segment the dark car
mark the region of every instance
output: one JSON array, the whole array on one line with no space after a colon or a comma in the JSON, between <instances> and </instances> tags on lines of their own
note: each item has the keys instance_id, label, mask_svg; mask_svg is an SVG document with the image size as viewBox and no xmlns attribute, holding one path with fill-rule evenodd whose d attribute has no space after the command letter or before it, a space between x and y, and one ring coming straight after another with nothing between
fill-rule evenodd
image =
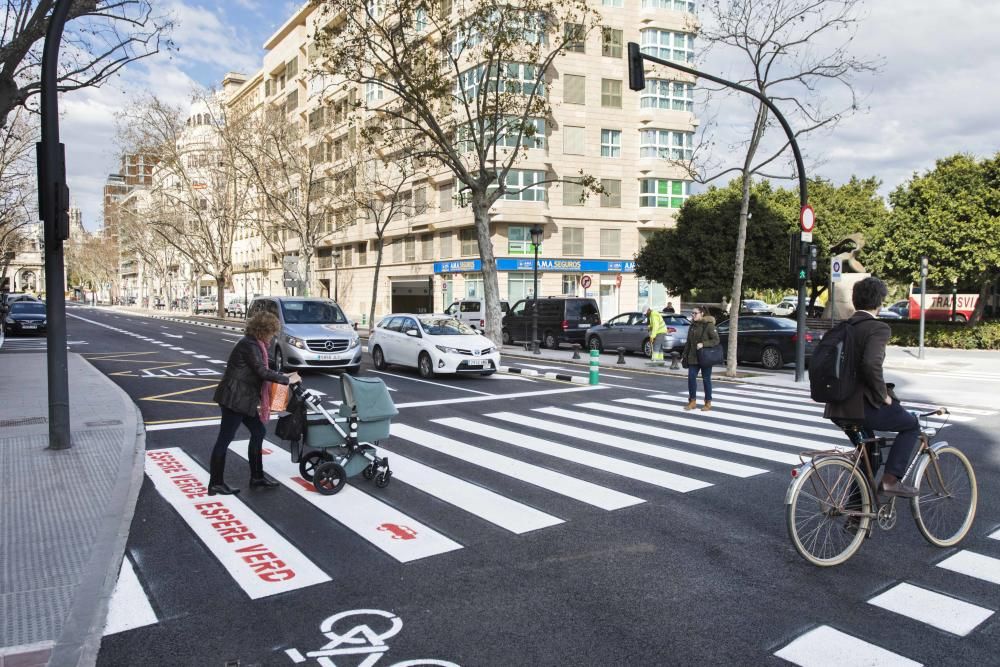
<instances>
[{"instance_id":1,"label":"dark car","mask_svg":"<svg viewBox=\"0 0 1000 667\"><path fill-rule=\"evenodd\" d=\"M785 364L794 362L797 337L796 321L787 318L768 316L748 316L739 318L739 324L737 342L737 362L760 362L766 369L773 370L782 368ZM815 344L822 337L819 332L807 330L805 334L805 345L806 359L810 357ZM720 323L717 328L724 350L728 344L729 328L729 320Z\"/></svg>"},{"instance_id":2,"label":"dark car","mask_svg":"<svg viewBox=\"0 0 1000 667\"><path fill-rule=\"evenodd\" d=\"M750 315L771 315L771 307L763 301L748 299L741 302L741 306L740 311L741 315L745 314Z\"/></svg>"},{"instance_id":3,"label":"dark car","mask_svg":"<svg viewBox=\"0 0 1000 667\"><path fill-rule=\"evenodd\" d=\"M639 312L630 312L618 315L598 326L591 328L587 335L587 346L591 349L615 351L619 346L630 352L638 352L650 358L652 350L648 334L648 320L646 314ZM667 328L667 350L682 349L687 339L687 333L691 323L685 316L673 314L662 315Z\"/></svg>"},{"instance_id":4,"label":"dark car","mask_svg":"<svg viewBox=\"0 0 1000 667\"><path fill-rule=\"evenodd\" d=\"M909 318L910 305L909 300L902 300L896 302L889 306L887 310L894 312L901 318Z\"/></svg>"},{"instance_id":5,"label":"dark car","mask_svg":"<svg viewBox=\"0 0 1000 667\"><path fill-rule=\"evenodd\" d=\"M7 335L20 334L46 334L46 306L44 302L34 301L15 301L9 305L9 309L4 318L4 330Z\"/></svg>"},{"instance_id":6,"label":"dark car","mask_svg":"<svg viewBox=\"0 0 1000 667\"><path fill-rule=\"evenodd\" d=\"M533 316L537 307L538 336L543 347L556 348L562 343L584 345L589 328L601 324L599 308L594 298L563 297L549 297L542 299L524 299L514 304L502 320L502 336L504 344L531 341Z\"/></svg>"}]
</instances>

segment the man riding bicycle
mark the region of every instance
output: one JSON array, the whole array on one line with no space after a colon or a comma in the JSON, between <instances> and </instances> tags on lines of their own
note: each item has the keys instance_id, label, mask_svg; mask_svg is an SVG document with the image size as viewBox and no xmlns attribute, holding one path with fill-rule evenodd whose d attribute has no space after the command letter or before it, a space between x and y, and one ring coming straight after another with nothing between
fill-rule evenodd
<instances>
[{"instance_id":1,"label":"man riding bicycle","mask_svg":"<svg viewBox=\"0 0 1000 667\"><path fill-rule=\"evenodd\" d=\"M881 495L912 497L917 495L917 489L902 482L918 441L920 430L917 418L905 410L884 380L883 373L886 346L890 338L890 326L876 317L889 292L885 283L878 278L868 277L855 284L852 295L852 301L856 311L848 321L854 328L855 358L860 360L857 386L853 394L843 401L826 403L824 417L839 422L852 422L861 424L864 429L875 431L895 431L897 434L886 461L884 474L878 490Z\"/></svg>"}]
</instances>

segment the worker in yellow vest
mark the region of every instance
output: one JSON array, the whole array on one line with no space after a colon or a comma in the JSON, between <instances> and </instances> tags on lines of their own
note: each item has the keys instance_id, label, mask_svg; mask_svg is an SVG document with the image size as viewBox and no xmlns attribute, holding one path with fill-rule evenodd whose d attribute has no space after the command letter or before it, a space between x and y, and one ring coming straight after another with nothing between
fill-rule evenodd
<instances>
[{"instance_id":1,"label":"worker in yellow vest","mask_svg":"<svg viewBox=\"0 0 1000 667\"><path fill-rule=\"evenodd\" d=\"M648 320L649 338L651 345L651 360L650 365L664 365L664 347L666 343L666 335L668 331L661 314L648 306L643 310Z\"/></svg>"}]
</instances>

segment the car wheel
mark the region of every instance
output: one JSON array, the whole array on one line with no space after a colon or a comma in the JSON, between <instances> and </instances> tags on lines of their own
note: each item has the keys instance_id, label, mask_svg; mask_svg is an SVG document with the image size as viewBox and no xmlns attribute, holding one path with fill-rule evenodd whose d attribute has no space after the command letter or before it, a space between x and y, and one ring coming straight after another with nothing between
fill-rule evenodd
<instances>
[{"instance_id":1,"label":"car wheel","mask_svg":"<svg viewBox=\"0 0 1000 667\"><path fill-rule=\"evenodd\" d=\"M958 313L952 318L954 322L962 324L967 323L967 318L964 314Z\"/></svg>"},{"instance_id":2,"label":"car wheel","mask_svg":"<svg viewBox=\"0 0 1000 667\"><path fill-rule=\"evenodd\" d=\"M383 351L377 344L372 350L372 357L374 368L377 370L385 370L388 366L385 361Z\"/></svg>"},{"instance_id":3,"label":"car wheel","mask_svg":"<svg viewBox=\"0 0 1000 667\"><path fill-rule=\"evenodd\" d=\"M642 354L647 358L652 358L652 343L648 338L643 341L642 346Z\"/></svg>"},{"instance_id":4,"label":"car wheel","mask_svg":"<svg viewBox=\"0 0 1000 667\"><path fill-rule=\"evenodd\" d=\"M784 366L784 360L780 350L774 346L767 346L762 350L761 357L761 362L764 367L769 370L778 370Z\"/></svg>"},{"instance_id":5,"label":"car wheel","mask_svg":"<svg viewBox=\"0 0 1000 667\"><path fill-rule=\"evenodd\" d=\"M284 357L280 346L277 346L275 352L275 365L278 371L282 373L285 369L284 362Z\"/></svg>"},{"instance_id":6,"label":"car wheel","mask_svg":"<svg viewBox=\"0 0 1000 667\"><path fill-rule=\"evenodd\" d=\"M599 352L603 352L603 345L601 340L599 336L595 335L588 338L588 348L591 350L596 350Z\"/></svg>"},{"instance_id":7,"label":"car wheel","mask_svg":"<svg viewBox=\"0 0 1000 667\"><path fill-rule=\"evenodd\" d=\"M558 343L554 335L551 331L546 331L543 335L542 346L549 349L557 349Z\"/></svg>"},{"instance_id":8,"label":"car wheel","mask_svg":"<svg viewBox=\"0 0 1000 667\"><path fill-rule=\"evenodd\" d=\"M504 329L502 332L502 344L507 345L511 345L511 338L510 334L508 330Z\"/></svg>"},{"instance_id":9,"label":"car wheel","mask_svg":"<svg viewBox=\"0 0 1000 667\"><path fill-rule=\"evenodd\" d=\"M434 373L433 362L429 354L423 351L418 358L418 370L421 377L427 379L434 378Z\"/></svg>"}]
</instances>

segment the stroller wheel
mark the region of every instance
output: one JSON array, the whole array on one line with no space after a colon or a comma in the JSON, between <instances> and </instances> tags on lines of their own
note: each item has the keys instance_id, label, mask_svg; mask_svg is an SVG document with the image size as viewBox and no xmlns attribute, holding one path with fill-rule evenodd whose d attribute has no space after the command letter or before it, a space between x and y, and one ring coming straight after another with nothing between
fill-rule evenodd
<instances>
[{"instance_id":1,"label":"stroller wheel","mask_svg":"<svg viewBox=\"0 0 1000 667\"><path fill-rule=\"evenodd\" d=\"M385 488L389 483L393 474L387 469L377 475L375 479L375 485L379 488Z\"/></svg>"},{"instance_id":2,"label":"stroller wheel","mask_svg":"<svg viewBox=\"0 0 1000 667\"><path fill-rule=\"evenodd\" d=\"M370 481L374 478L376 474L374 464L370 464L363 469L362 474L365 479Z\"/></svg>"},{"instance_id":3,"label":"stroller wheel","mask_svg":"<svg viewBox=\"0 0 1000 667\"><path fill-rule=\"evenodd\" d=\"M307 481L312 482L314 479L315 470L323 463L332 460L331 456L325 452L318 451L314 451L305 455L299 462L299 470L302 477Z\"/></svg>"},{"instance_id":4,"label":"stroller wheel","mask_svg":"<svg viewBox=\"0 0 1000 667\"><path fill-rule=\"evenodd\" d=\"M333 462L325 462L316 468L313 484L318 492L324 495L333 495L339 492L345 486L347 477L345 470L341 465Z\"/></svg>"}]
</instances>

